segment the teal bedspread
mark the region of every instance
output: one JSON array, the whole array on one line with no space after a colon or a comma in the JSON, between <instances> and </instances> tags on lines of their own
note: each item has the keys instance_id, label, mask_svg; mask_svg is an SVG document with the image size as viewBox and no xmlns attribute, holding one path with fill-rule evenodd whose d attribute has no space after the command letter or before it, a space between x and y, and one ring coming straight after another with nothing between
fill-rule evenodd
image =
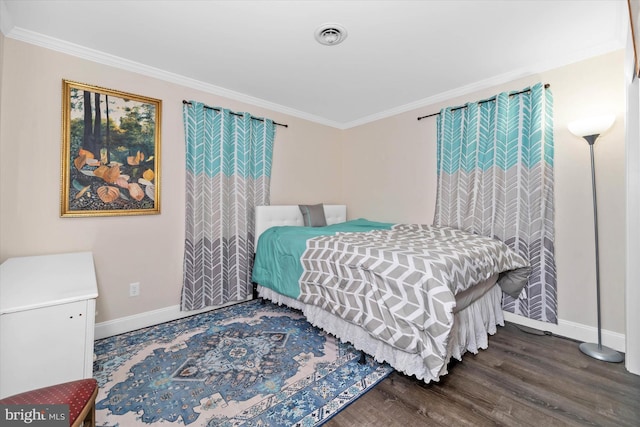
<instances>
[{"instance_id":1,"label":"teal bedspread","mask_svg":"<svg viewBox=\"0 0 640 427\"><path fill-rule=\"evenodd\" d=\"M297 299L300 293L299 280L303 272L303 268L300 259L306 248L306 243L309 238L328 235L333 235L339 232L364 232L382 229L390 229L393 224L389 223L374 222L364 219L357 219L322 227L284 226L278 226L267 229L259 238L252 274L252 281L291 298Z\"/></svg>"}]
</instances>

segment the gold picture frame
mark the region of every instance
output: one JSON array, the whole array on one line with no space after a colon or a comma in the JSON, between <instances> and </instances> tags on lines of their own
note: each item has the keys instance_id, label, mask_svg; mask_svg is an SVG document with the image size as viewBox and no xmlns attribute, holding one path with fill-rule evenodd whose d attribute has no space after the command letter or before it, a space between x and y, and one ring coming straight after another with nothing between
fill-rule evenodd
<instances>
[{"instance_id":1,"label":"gold picture frame","mask_svg":"<svg viewBox=\"0 0 640 427\"><path fill-rule=\"evenodd\" d=\"M67 80L63 80L62 112L61 199L61 217L70 217L160 214L160 157L162 100L152 98Z\"/></svg>"}]
</instances>

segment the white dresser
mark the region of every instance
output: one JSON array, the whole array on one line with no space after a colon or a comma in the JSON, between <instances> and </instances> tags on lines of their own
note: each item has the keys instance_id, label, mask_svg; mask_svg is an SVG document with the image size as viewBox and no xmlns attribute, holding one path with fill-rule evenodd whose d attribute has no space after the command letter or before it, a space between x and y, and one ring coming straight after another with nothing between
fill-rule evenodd
<instances>
[{"instance_id":1,"label":"white dresser","mask_svg":"<svg viewBox=\"0 0 640 427\"><path fill-rule=\"evenodd\" d=\"M41 387L92 376L95 315L95 300L98 295L93 257L91 252L10 258L0 265L0 398Z\"/></svg>"}]
</instances>

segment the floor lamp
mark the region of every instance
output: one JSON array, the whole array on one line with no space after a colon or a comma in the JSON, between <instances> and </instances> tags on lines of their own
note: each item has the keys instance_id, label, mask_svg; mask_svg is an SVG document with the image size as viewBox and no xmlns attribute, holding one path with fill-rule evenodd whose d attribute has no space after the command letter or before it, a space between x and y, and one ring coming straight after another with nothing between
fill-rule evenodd
<instances>
[{"instance_id":1,"label":"floor lamp","mask_svg":"<svg viewBox=\"0 0 640 427\"><path fill-rule=\"evenodd\" d=\"M613 124L615 120L615 115L609 115L598 117L579 120L569 123L568 127L570 132L575 135L584 138L589 145L590 150L593 206L595 241L596 283L597 313L597 324L598 340L597 344L593 343L582 343L578 346L584 354L597 359L608 362L622 362L624 358L622 354L608 347L602 345L601 332L601 311L600 288L599 255L598 230L597 207L594 154L593 146L599 135L610 128Z\"/></svg>"}]
</instances>

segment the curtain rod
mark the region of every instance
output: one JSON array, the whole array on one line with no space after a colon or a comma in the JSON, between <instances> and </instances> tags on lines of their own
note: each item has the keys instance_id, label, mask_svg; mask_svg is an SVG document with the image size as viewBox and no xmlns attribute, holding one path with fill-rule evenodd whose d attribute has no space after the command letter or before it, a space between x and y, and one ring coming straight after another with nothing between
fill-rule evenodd
<instances>
[{"instance_id":1,"label":"curtain rod","mask_svg":"<svg viewBox=\"0 0 640 427\"><path fill-rule=\"evenodd\" d=\"M509 96L512 96L524 93L530 92L532 90L530 89L525 89L525 90L509 93ZM438 113L433 113L428 115L422 116L417 118L417 120L421 120L425 118L436 116L440 114L440 112L436 112ZM487 99L479 101L478 100L478 104L486 103L488 102L495 101L496 97L496 96ZM458 109L468 108L466 107L468 106L464 105L463 106L459 106L451 108L451 111L460 110ZM544 87L546 89L550 87L550 84L545 84Z\"/></svg>"},{"instance_id":2,"label":"curtain rod","mask_svg":"<svg viewBox=\"0 0 640 427\"><path fill-rule=\"evenodd\" d=\"M219 112L222 110L219 108L213 107L207 106L209 105L204 105L204 108L214 110ZM260 121L264 122L264 119L251 115L251 119ZM274 125L281 126L287 128L288 128L288 124L284 124L278 123L274 121ZM229 112L233 115L239 116L243 116L243 114L234 112ZM183 100L183 104L186 104L191 105L193 104L189 101Z\"/></svg>"}]
</instances>

